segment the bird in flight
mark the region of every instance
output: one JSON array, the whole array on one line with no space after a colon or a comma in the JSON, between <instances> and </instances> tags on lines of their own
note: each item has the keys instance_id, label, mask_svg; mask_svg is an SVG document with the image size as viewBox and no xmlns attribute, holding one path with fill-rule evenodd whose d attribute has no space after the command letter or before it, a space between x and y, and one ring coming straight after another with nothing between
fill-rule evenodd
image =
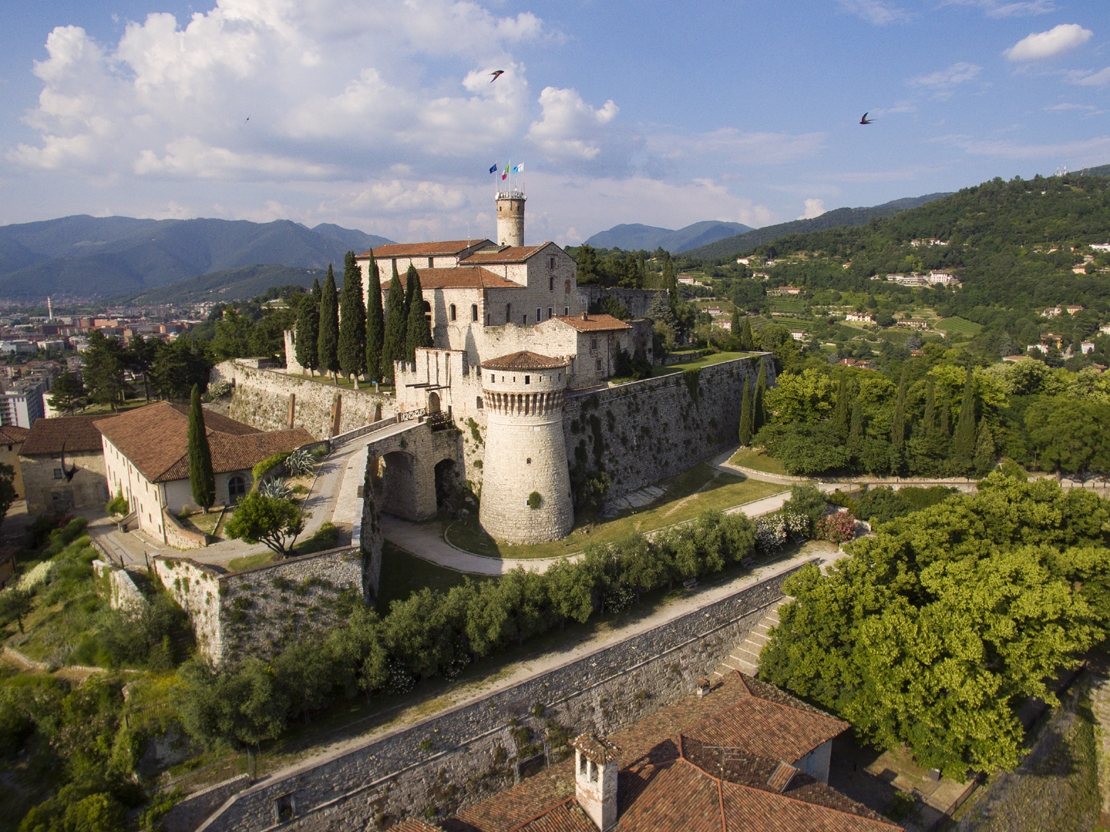
<instances>
[{"instance_id":1,"label":"bird in flight","mask_svg":"<svg viewBox=\"0 0 1110 832\"><path fill-rule=\"evenodd\" d=\"M865 112L859 123L862 125L865 125L873 123L873 119L868 119L868 112Z\"/></svg>"},{"instance_id":2,"label":"bird in flight","mask_svg":"<svg viewBox=\"0 0 1110 832\"><path fill-rule=\"evenodd\" d=\"M498 79L503 73L504 75L504 70L497 70L491 73L492 77L490 83L492 83Z\"/></svg>"}]
</instances>

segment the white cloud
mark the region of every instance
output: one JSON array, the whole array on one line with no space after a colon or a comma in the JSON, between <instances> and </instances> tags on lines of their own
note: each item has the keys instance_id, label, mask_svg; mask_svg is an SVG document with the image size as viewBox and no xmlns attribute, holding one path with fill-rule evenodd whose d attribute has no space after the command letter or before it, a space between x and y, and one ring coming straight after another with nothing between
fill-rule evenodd
<instances>
[{"instance_id":1,"label":"white cloud","mask_svg":"<svg viewBox=\"0 0 1110 832\"><path fill-rule=\"evenodd\" d=\"M1074 110L1087 111L1095 111L1099 108L1093 105L1084 105L1064 102L1044 108L1048 111L1070 111Z\"/></svg>"},{"instance_id":2,"label":"white cloud","mask_svg":"<svg viewBox=\"0 0 1110 832\"><path fill-rule=\"evenodd\" d=\"M575 89L558 89L550 86L543 89L539 98L542 109L542 118L531 125L527 136L551 157L591 161L600 154L605 138L606 128L616 116L620 108L610 99L600 108L594 109L583 100Z\"/></svg>"},{"instance_id":3,"label":"white cloud","mask_svg":"<svg viewBox=\"0 0 1110 832\"><path fill-rule=\"evenodd\" d=\"M719 157L724 161L737 164L774 164L790 162L815 156L824 148L826 133L787 134L763 132L743 132L733 128L721 128L709 132L688 136L673 134L654 134L646 139L647 148L661 157L673 161L689 161L710 155Z\"/></svg>"},{"instance_id":4,"label":"white cloud","mask_svg":"<svg viewBox=\"0 0 1110 832\"><path fill-rule=\"evenodd\" d=\"M1038 15L1055 11L1057 7L1049 0L1029 0L1025 2L999 2L999 0L948 0L942 5L968 5L977 7L982 9L988 18L1001 18Z\"/></svg>"},{"instance_id":5,"label":"white cloud","mask_svg":"<svg viewBox=\"0 0 1110 832\"><path fill-rule=\"evenodd\" d=\"M1055 57L1070 51L1085 43L1094 34L1078 24L1061 24L1045 32L1031 34L1003 53L1010 60L1016 62L1042 60Z\"/></svg>"},{"instance_id":6,"label":"white cloud","mask_svg":"<svg viewBox=\"0 0 1110 832\"><path fill-rule=\"evenodd\" d=\"M919 76L908 81L911 85L926 88L932 90L935 96L942 99L952 96L953 88L976 78L982 72L982 67L968 62L959 62L951 65L945 69L926 75Z\"/></svg>"},{"instance_id":7,"label":"white cloud","mask_svg":"<svg viewBox=\"0 0 1110 832\"><path fill-rule=\"evenodd\" d=\"M886 0L838 0L840 6L844 11L857 16L870 23L879 26L908 21L911 16L903 9Z\"/></svg>"},{"instance_id":8,"label":"white cloud","mask_svg":"<svg viewBox=\"0 0 1110 832\"><path fill-rule=\"evenodd\" d=\"M975 139L964 135L950 135L928 140L953 145L973 155L982 155L1015 160L1046 160L1054 163L1081 164L1101 164L1110 152L1110 136L1095 137L1090 139L1052 144L1026 145L1003 141Z\"/></svg>"},{"instance_id":9,"label":"white cloud","mask_svg":"<svg viewBox=\"0 0 1110 832\"><path fill-rule=\"evenodd\" d=\"M814 198L806 198L804 202L805 209L802 216L798 217L799 220L810 219L818 217L826 212L823 200Z\"/></svg>"},{"instance_id":10,"label":"white cloud","mask_svg":"<svg viewBox=\"0 0 1110 832\"><path fill-rule=\"evenodd\" d=\"M1098 72L1092 73L1085 72L1071 73L1071 79L1074 83L1085 86L1105 86L1110 85L1110 66Z\"/></svg>"}]
</instances>

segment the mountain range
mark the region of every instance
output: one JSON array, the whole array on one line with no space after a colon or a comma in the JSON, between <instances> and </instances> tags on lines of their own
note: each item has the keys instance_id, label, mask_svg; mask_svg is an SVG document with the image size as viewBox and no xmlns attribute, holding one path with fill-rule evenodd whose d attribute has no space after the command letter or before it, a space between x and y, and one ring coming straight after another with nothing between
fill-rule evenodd
<instances>
[{"instance_id":1,"label":"mountain range","mask_svg":"<svg viewBox=\"0 0 1110 832\"><path fill-rule=\"evenodd\" d=\"M12 300L41 299L48 295L72 298L114 297L130 298L201 276L265 264L278 264L302 270L326 268L330 262L341 268L347 250L361 252L392 241L385 238L325 223L312 228L287 220L260 223L214 219L156 220L116 217L98 218L82 215L45 221L0 227L0 298ZM196 286L196 292L210 287Z\"/></svg>"},{"instance_id":2,"label":"mountain range","mask_svg":"<svg viewBox=\"0 0 1110 832\"><path fill-rule=\"evenodd\" d=\"M627 251L645 250L650 251L660 247L674 254L709 244L721 239L743 234L752 231L751 227L739 223L716 221L701 221L678 230L674 230L638 224L621 224L592 236L584 243L593 247L609 249L617 248Z\"/></svg>"}]
</instances>

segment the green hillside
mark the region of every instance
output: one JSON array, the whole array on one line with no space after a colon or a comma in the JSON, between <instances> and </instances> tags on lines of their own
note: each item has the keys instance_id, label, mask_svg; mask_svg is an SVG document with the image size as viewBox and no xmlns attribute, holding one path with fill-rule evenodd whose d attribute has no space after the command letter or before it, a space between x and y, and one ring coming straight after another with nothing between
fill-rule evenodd
<instances>
[{"instance_id":1,"label":"green hillside","mask_svg":"<svg viewBox=\"0 0 1110 832\"><path fill-rule=\"evenodd\" d=\"M271 287L296 286L307 288L311 286L314 279L323 280L327 270L298 268L272 264L250 266L210 273L135 295L123 295L119 300L128 304L138 305L211 301L224 302L246 300L262 295Z\"/></svg>"}]
</instances>

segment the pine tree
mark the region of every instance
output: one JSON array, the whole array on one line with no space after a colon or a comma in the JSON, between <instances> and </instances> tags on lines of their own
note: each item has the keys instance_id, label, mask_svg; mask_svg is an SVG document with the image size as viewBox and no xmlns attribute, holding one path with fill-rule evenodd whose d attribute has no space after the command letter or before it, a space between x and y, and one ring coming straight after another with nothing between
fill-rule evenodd
<instances>
[{"instance_id":1,"label":"pine tree","mask_svg":"<svg viewBox=\"0 0 1110 832\"><path fill-rule=\"evenodd\" d=\"M375 261L371 252L368 268L368 287L366 318L367 347L366 358L366 374L372 381L382 380L382 355L385 326L379 275Z\"/></svg>"},{"instance_id":2,"label":"pine tree","mask_svg":"<svg viewBox=\"0 0 1110 832\"><path fill-rule=\"evenodd\" d=\"M312 374L319 365L318 352L319 318L319 307L317 299L321 291L318 280L314 280L312 292L303 298L296 323L296 333L295 356L298 363Z\"/></svg>"},{"instance_id":3,"label":"pine tree","mask_svg":"<svg viewBox=\"0 0 1110 832\"><path fill-rule=\"evenodd\" d=\"M975 473L980 476L986 476L995 466L997 459L997 453L991 430L985 418L980 422L974 458L974 465Z\"/></svg>"},{"instance_id":4,"label":"pine tree","mask_svg":"<svg viewBox=\"0 0 1110 832\"><path fill-rule=\"evenodd\" d=\"M755 349L755 342L750 322L746 317L741 326L739 335L740 337L740 349L743 351L751 351Z\"/></svg>"},{"instance_id":5,"label":"pine tree","mask_svg":"<svg viewBox=\"0 0 1110 832\"><path fill-rule=\"evenodd\" d=\"M404 288L401 283L396 268L394 268L386 300L386 313L382 355L382 377L386 380L392 380L394 376L394 362L404 359L406 322L404 312L406 306Z\"/></svg>"},{"instance_id":6,"label":"pine tree","mask_svg":"<svg viewBox=\"0 0 1110 832\"><path fill-rule=\"evenodd\" d=\"M187 450L189 462L189 476L192 495L197 504L207 512L215 502L215 481L210 449L205 427L199 387L195 384L192 389L187 438Z\"/></svg>"},{"instance_id":7,"label":"pine tree","mask_svg":"<svg viewBox=\"0 0 1110 832\"><path fill-rule=\"evenodd\" d=\"M836 436L840 441L844 441L847 437L849 430L850 408L846 373L841 372L835 408L832 422L832 426Z\"/></svg>"},{"instance_id":8,"label":"pine tree","mask_svg":"<svg viewBox=\"0 0 1110 832\"><path fill-rule=\"evenodd\" d=\"M969 473L973 465L976 446L976 420L974 386L972 370L968 368L957 426L953 439L951 454L952 462L961 473Z\"/></svg>"},{"instance_id":9,"label":"pine tree","mask_svg":"<svg viewBox=\"0 0 1110 832\"><path fill-rule=\"evenodd\" d=\"M358 377L366 370L366 310L363 297L361 273L356 261L354 251L348 251L345 257L344 283L340 303L339 334L337 353L340 368L347 378L354 376L357 389Z\"/></svg>"},{"instance_id":10,"label":"pine tree","mask_svg":"<svg viewBox=\"0 0 1110 832\"><path fill-rule=\"evenodd\" d=\"M339 328L337 291L332 267L329 263L327 276L321 291L319 332L318 337L318 365L322 372L331 372L337 384L336 374L339 369L338 352Z\"/></svg>"},{"instance_id":11,"label":"pine tree","mask_svg":"<svg viewBox=\"0 0 1110 832\"><path fill-rule=\"evenodd\" d=\"M416 268L410 265L407 276L407 282L406 299L411 298L406 328L405 356L407 361L411 362L415 361L415 349L419 347L429 347L433 346L430 324L424 310L424 303L422 289L419 276Z\"/></svg>"},{"instance_id":12,"label":"pine tree","mask_svg":"<svg viewBox=\"0 0 1110 832\"><path fill-rule=\"evenodd\" d=\"M895 450L899 452L903 449L905 441L906 395L906 375L903 371L897 393L892 428L891 441Z\"/></svg>"},{"instance_id":13,"label":"pine tree","mask_svg":"<svg viewBox=\"0 0 1110 832\"><path fill-rule=\"evenodd\" d=\"M761 361L754 394L753 399L753 434L758 432L768 421L765 402L765 397L767 386L767 380L766 361Z\"/></svg>"},{"instance_id":14,"label":"pine tree","mask_svg":"<svg viewBox=\"0 0 1110 832\"><path fill-rule=\"evenodd\" d=\"M849 455L854 458L858 453L863 435L862 411L859 396L853 398L851 413L850 426L847 448Z\"/></svg>"},{"instance_id":15,"label":"pine tree","mask_svg":"<svg viewBox=\"0 0 1110 832\"><path fill-rule=\"evenodd\" d=\"M741 413L739 423L739 440L741 445L746 446L750 444L752 436L753 419L752 386L749 379L745 378L743 387Z\"/></svg>"}]
</instances>

